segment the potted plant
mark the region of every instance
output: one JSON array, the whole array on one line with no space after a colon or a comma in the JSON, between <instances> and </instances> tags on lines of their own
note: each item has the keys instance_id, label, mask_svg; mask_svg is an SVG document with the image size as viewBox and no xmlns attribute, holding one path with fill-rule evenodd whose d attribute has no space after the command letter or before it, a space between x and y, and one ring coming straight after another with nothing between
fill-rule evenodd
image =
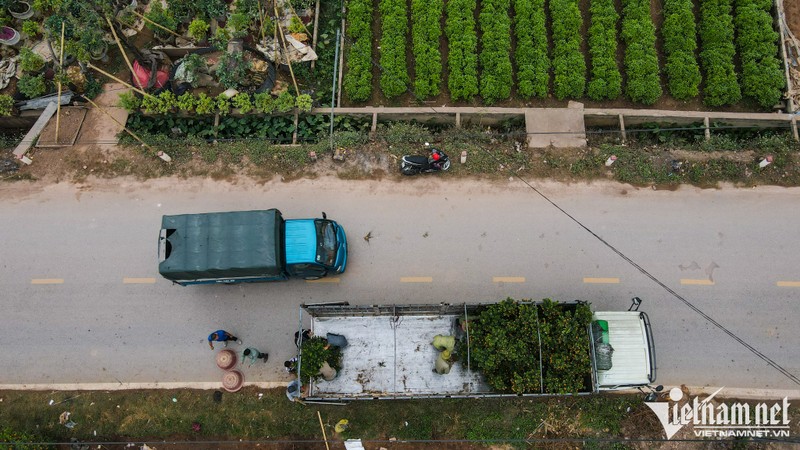
<instances>
[{"instance_id":1,"label":"potted plant","mask_svg":"<svg viewBox=\"0 0 800 450\"><path fill-rule=\"evenodd\" d=\"M15 18L24 20L29 18L33 16L34 12L31 6L27 1L21 0L12 0L8 6L8 10L11 15Z\"/></svg>"},{"instance_id":2,"label":"potted plant","mask_svg":"<svg viewBox=\"0 0 800 450\"><path fill-rule=\"evenodd\" d=\"M87 28L81 35L79 42L85 49L90 59L97 60L105 60L108 49L108 43L105 39L105 35L100 28Z\"/></svg>"},{"instance_id":3,"label":"potted plant","mask_svg":"<svg viewBox=\"0 0 800 450\"><path fill-rule=\"evenodd\" d=\"M227 27L230 31L231 37L234 39L240 39L245 37L248 33L249 28L251 22L250 17L243 13L232 13L227 23Z\"/></svg>"},{"instance_id":4,"label":"potted plant","mask_svg":"<svg viewBox=\"0 0 800 450\"><path fill-rule=\"evenodd\" d=\"M14 99L9 95L4 94L0 96L0 116L11 116L13 113L14 103Z\"/></svg>"},{"instance_id":5,"label":"potted plant","mask_svg":"<svg viewBox=\"0 0 800 450\"><path fill-rule=\"evenodd\" d=\"M43 57L30 49L26 47L20 48L19 59L19 66L23 72L32 73L39 73L45 66L45 61Z\"/></svg>"},{"instance_id":6,"label":"potted plant","mask_svg":"<svg viewBox=\"0 0 800 450\"><path fill-rule=\"evenodd\" d=\"M46 86L44 77L44 73L39 75L23 75L19 80L17 84L17 89L29 99L32 99L40 96L46 93Z\"/></svg>"},{"instance_id":7,"label":"potted plant","mask_svg":"<svg viewBox=\"0 0 800 450\"><path fill-rule=\"evenodd\" d=\"M30 38L34 38L40 34L40 27L38 22L31 20L25 20L22 25L22 32Z\"/></svg>"},{"instance_id":8,"label":"potted plant","mask_svg":"<svg viewBox=\"0 0 800 450\"><path fill-rule=\"evenodd\" d=\"M210 27L208 23L204 20L200 18L196 18L189 24L187 33L189 37L198 42L205 42L206 40L208 31Z\"/></svg>"},{"instance_id":9,"label":"potted plant","mask_svg":"<svg viewBox=\"0 0 800 450\"><path fill-rule=\"evenodd\" d=\"M10 27L6 26L0 26L0 44L7 45L14 45L18 43L20 39L20 33L16 30Z\"/></svg>"}]
</instances>

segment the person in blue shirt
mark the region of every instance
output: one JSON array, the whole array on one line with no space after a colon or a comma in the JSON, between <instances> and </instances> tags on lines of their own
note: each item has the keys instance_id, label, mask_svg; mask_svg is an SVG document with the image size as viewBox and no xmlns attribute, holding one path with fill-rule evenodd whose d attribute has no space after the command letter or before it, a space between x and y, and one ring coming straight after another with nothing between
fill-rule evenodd
<instances>
[{"instance_id":1,"label":"person in blue shirt","mask_svg":"<svg viewBox=\"0 0 800 450\"><path fill-rule=\"evenodd\" d=\"M223 342L225 347L227 347L227 341L235 341L239 344L242 344L242 341L238 338L230 333L224 330L218 330L211 333L208 337L208 343L211 349L214 350L213 342Z\"/></svg>"}]
</instances>

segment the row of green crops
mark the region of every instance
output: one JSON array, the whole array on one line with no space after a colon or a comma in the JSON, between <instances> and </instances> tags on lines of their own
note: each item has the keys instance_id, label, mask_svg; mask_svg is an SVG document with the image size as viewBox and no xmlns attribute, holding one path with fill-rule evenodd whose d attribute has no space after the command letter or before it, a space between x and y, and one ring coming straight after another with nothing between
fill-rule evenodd
<instances>
[{"instance_id":1,"label":"row of green crops","mask_svg":"<svg viewBox=\"0 0 800 450\"><path fill-rule=\"evenodd\" d=\"M383 94L388 98L392 98L406 92L409 81L406 58L406 37L408 30L408 21L407 8L405 0L380 0L379 7L381 19L380 59L381 73L380 84Z\"/></svg>"},{"instance_id":2,"label":"row of green crops","mask_svg":"<svg viewBox=\"0 0 800 450\"><path fill-rule=\"evenodd\" d=\"M662 91L660 83L658 59L655 46L655 28L650 13L650 0L623 0L623 13L622 36L626 46L624 58L627 78L627 94L632 101L650 105L654 103L661 97Z\"/></svg>"},{"instance_id":3,"label":"row of green crops","mask_svg":"<svg viewBox=\"0 0 800 450\"><path fill-rule=\"evenodd\" d=\"M741 93L734 67L735 48L734 43L734 30L731 12L731 0L704 0L700 6L700 35L701 47L700 60L705 73L704 100L708 106L719 106L732 104L741 100Z\"/></svg>"},{"instance_id":4,"label":"row of green crops","mask_svg":"<svg viewBox=\"0 0 800 450\"><path fill-rule=\"evenodd\" d=\"M440 21L443 10L443 0L412 0L411 6L412 10L412 36L414 60L414 93L417 98L422 99L439 94L442 72L441 54L439 48L441 33Z\"/></svg>"},{"instance_id":5,"label":"row of green crops","mask_svg":"<svg viewBox=\"0 0 800 450\"><path fill-rule=\"evenodd\" d=\"M296 131L298 142L315 142L328 137L330 122L329 115L300 115L296 129L293 116L249 116L237 117L231 116L223 117L216 126L214 117L206 116L182 117L173 115L151 116L136 113L129 115L126 127L133 132L154 135L172 135L177 131L182 136L198 137L204 139L243 139L252 138L266 140L278 144L290 144ZM333 121L337 132L352 131L362 132L370 129L370 120L344 116L336 116Z\"/></svg>"},{"instance_id":6,"label":"row of green crops","mask_svg":"<svg viewBox=\"0 0 800 450\"><path fill-rule=\"evenodd\" d=\"M584 94L586 79L586 63L580 48L582 39L581 29L582 19L577 0L550 0L549 4L552 23L554 90L555 96L560 100L567 98L580 98Z\"/></svg>"},{"instance_id":7,"label":"row of green crops","mask_svg":"<svg viewBox=\"0 0 800 450\"><path fill-rule=\"evenodd\" d=\"M343 83L345 92L349 98L355 101L365 101L370 98L372 91L372 33L371 26L373 9L371 0L348 0L346 33L350 43L347 61L347 76Z\"/></svg>"},{"instance_id":8,"label":"row of green crops","mask_svg":"<svg viewBox=\"0 0 800 450\"><path fill-rule=\"evenodd\" d=\"M452 100L468 100L478 94L477 63L477 45L476 26L473 12L476 8L476 0L448 0L446 7L447 11L445 30L448 41L448 86Z\"/></svg>"},{"instance_id":9,"label":"row of green crops","mask_svg":"<svg viewBox=\"0 0 800 450\"><path fill-rule=\"evenodd\" d=\"M511 31L509 11L510 5L510 0L482 0L482 7L479 18L482 35L480 58L481 69L480 86L480 93L486 103L490 104L500 100L509 98L511 93L511 87L513 83L511 59Z\"/></svg>"},{"instance_id":10,"label":"row of green crops","mask_svg":"<svg viewBox=\"0 0 800 450\"><path fill-rule=\"evenodd\" d=\"M767 109L781 100L785 82L778 53L778 35L774 28L771 12L772 0L663 0L663 68L656 47L656 29L649 0L621 0L621 11L616 8L616 0L589 0L587 46L583 49L583 19L578 0L482 0L479 5L477 0L379 0L379 19L372 19L369 0L348 0L348 37L352 40L345 86L349 101L365 101L371 96L371 71L380 70L380 89L388 100L410 91L419 101L439 95L442 89L441 22L444 14L447 49L447 85L451 101L472 101L478 94L486 105L509 99L513 88L521 99L539 98L613 100L623 95L638 104L653 105L663 96L661 70L669 93L676 100L690 100L702 94L706 106L717 107L737 103L745 96ZM371 64L369 49L356 50L371 39L370 26L372 20L379 20L381 31L379 46L380 64ZM409 17L412 25L411 34L413 64L408 63ZM624 73L617 61L620 39L624 49ZM591 73L587 74L587 62L591 64ZM409 74L413 67L413 86Z\"/></svg>"},{"instance_id":11,"label":"row of green crops","mask_svg":"<svg viewBox=\"0 0 800 450\"><path fill-rule=\"evenodd\" d=\"M544 0L514 0L516 49L515 58L517 72L518 92L520 96L527 99L535 96L543 98L547 96L548 90L550 62L548 54L548 46Z\"/></svg>"},{"instance_id":12,"label":"row of green crops","mask_svg":"<svg viewBox=\"0 0 800 450\"><path fill-rule=\"evenodd\" d=\"M785 83L784 73L781 69L781 63L777 56L777 44L779 36L773 27L773 21L770 11L772 2L768 0L737 0L735 22L737 30L737 45L742 67L741 80L743 94L754 99L763 107L770 107L780 100Z\"/></svg>"},{"instance_id":13,"label":"row of green crops","mask_svg":"<svg viewBox=\"0 0 800 450\"><path fill-rule=\"evenodd\" d=\"M591 80L588 85L587 96L595 100L614 99L620 96L621 92L622 77L616 63L617 41L617 24L619 16L615 9L613 0L591 0L590 8L591 22L588 41L592 67L591 74Z\"/></svg>"},{"instance_id":14,"label":"row of green crops","mask_svg":"<svg viewBox=\"0 0 800 450\"><path fill-rule=\"evenodd\" d=\"M691 0L664 0L664 21L661 31L664 42L664 51L666 59L664 70L668 80L668 88L673 98L680 100L685 100L698 96L701 76L695 54L697 47L697 35L695 17L693 11L693 5Z\"/></svg>"}]
</instances>

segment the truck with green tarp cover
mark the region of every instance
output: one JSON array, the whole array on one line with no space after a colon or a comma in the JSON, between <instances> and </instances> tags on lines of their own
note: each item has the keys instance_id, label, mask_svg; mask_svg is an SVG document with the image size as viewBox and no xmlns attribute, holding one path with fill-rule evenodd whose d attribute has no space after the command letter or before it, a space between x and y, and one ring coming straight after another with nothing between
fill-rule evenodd
<instances>
[{"instance_id":1,"label":"truck with green tarp cover","mask_svg":"<svg viewBox=\"0 0 800 450\"><path fill-rule=\"evenodd\" d=\"M339 274L345 272L347 257L347 242L344 229L336 222L327 218L324 212L322 218L310 219L284 219L280 211L274 209L173 215L163 215L159 239L159 273L167 279L181 285L273 281L284 280L289 278L316 279L332 274Z\"/></svg>"}]
</instances>

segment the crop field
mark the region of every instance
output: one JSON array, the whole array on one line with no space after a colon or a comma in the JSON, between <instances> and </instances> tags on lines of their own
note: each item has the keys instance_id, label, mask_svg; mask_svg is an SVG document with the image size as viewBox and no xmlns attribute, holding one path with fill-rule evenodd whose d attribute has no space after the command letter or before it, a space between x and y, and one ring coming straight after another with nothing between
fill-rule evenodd
<instances>
[{"instance_id":1,"label":"crop field","mask_svg":"<svg viewBox=\"0 0 800 450\"><path fill-rule=\"evenodd\" d=\"M423 104L519 106L564 106L569 99L616 107L658 107L664 109L713 109L767 111L781 101L786 85L771 0L353 0L345 0L346 14L344 93L345 104L401 106Z\"/></svg>"}]
</instances>

